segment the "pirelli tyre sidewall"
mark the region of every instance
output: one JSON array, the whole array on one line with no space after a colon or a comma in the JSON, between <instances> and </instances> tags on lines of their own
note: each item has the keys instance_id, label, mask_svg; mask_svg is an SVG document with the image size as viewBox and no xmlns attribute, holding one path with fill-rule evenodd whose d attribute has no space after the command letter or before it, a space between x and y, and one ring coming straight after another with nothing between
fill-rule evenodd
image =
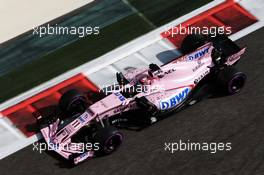
<instances>
[{"instance_id":1,"label":"pirelli tyre sidewall","mask_svg":"<svg viewBox=\"0 0 264 175\"><path fill-rule=\"evenodd\" d=\"M226 93L230 95L237 93L244 87L246 80L247 77L246 76L243 72L238 71L232 66L228 66L226 67L225 67L219 72L217 76L217 80L219 83L224 93Z\"/></svg>"},{"instance_id":2,"label":"pirelli tyre sidewall","mask_svg":"<svg viewBox=\"0 0 264 175\"><path fill-rule=\"evenodd\" d=\"M112 126L107 126L109 127L102 128L97 131L94 137L94 141L95 143L99 143L99 150L96 151L97 155L107 155L112 153L118 149L122 143L124 138L124 136L122 132L121 132L116 128Z\"/></svg>"}]
</instances>

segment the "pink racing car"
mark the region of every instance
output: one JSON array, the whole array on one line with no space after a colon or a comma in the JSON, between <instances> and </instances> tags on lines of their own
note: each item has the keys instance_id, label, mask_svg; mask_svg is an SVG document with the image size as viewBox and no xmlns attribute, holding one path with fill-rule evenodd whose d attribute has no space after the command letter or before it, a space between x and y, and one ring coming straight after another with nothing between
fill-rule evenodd
<instances>
[{"instance_id":1,"label":"pink racing car","mask_svg":"<svg viewBox=\"0 0 264 175\"><path fill-rule=\"evenodd\" d=\"M241 56L246 50L239 47L227 37L223 35L214 37L199 35L189 35L183 40L181 48L182 56L162 66L150 63L149 68L141 69L130 69L125 73L117 73L117 80L118 84L105 89L108 93L100 100L89 106L87 101L86 96L76 90L71 90L63 94L59 102L59 107L62 112L64 117L56 116L46 118L41 116L38 117L38 123L42 134L46 142L50 148L68 160L71 160L74 164L78 164L88 158L112 153L120 146L124 138L119 129L132 127L137 125L142 126L149 125L162 119L170 113L194 104L204 98L217 93L229 95L239 92L244 85L246 78L245 74L235 69L234 66L239 60Z\"/></svg>"}]
</instances>

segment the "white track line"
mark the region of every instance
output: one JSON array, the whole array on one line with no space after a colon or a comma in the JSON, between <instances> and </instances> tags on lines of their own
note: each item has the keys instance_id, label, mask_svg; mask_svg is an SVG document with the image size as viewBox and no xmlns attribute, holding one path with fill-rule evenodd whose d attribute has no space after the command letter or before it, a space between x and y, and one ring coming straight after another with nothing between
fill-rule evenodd
<instances>
[{"instance_id":1,"label":"white track line","mask_svg":"<svg viewBox=\"0 0 264 175\"><path fill-rule=\"evenodd\" d=\"M137 14L148 24L154 29L158 26L153 25L155 24L153 23L143 14L137 9L129 2L126 0L122 0L124 4L125 4L133 11Z\"/></svg>"}]
</instances>

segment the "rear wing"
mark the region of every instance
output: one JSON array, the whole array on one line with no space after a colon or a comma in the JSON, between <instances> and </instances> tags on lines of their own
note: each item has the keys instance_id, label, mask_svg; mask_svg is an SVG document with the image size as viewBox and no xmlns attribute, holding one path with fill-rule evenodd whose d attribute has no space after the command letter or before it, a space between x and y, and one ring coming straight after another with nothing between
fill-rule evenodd
<instances>
[{"instance_id":1,"label":"rear wing","mask_svg":"<svg viewBox=\"0 0 264 175\"><path fill-rule=\"evenodd\" d=\"M213 48L213 44L212 42L208 42L208 43L198 48L194 51L187 54L183 55L180 57L176 58L173 60L163 65L161 66L163 66L167 65L171 63L186 62L196 61L201 59L209 55L211 55Z\"/></svg>"}]
</instances>

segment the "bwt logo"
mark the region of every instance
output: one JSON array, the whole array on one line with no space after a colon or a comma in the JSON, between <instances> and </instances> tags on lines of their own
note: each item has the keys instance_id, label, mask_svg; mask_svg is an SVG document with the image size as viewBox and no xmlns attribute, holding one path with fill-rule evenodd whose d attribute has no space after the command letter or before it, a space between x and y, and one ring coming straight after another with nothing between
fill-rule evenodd
<instances>
[{"instance_id":1,"label":"bwt logo","mask_svg":"<svg viewBox=\"0 0 264 175\"><path fill-rule=\"evenodd\" d=\"M187 56L187 60L190 61L196 60L202 57L209 52L209 47L206 48L201 50L200 50L192 54Z\"/></svg>"},{"instance_id":2,"label":"bwt logo","mask_svg":"<svg viewBox=\"0 0 264 175\"><path fill-rule=\"evenodd\" d=\"M185 88L185 89L170 99L165 101L161 101L160 103L160 107L162 111L163 110L171 108L175 106L181 102L186 98L188 93L189 93L190 88Z\"/></svg>"}]
</instances>

